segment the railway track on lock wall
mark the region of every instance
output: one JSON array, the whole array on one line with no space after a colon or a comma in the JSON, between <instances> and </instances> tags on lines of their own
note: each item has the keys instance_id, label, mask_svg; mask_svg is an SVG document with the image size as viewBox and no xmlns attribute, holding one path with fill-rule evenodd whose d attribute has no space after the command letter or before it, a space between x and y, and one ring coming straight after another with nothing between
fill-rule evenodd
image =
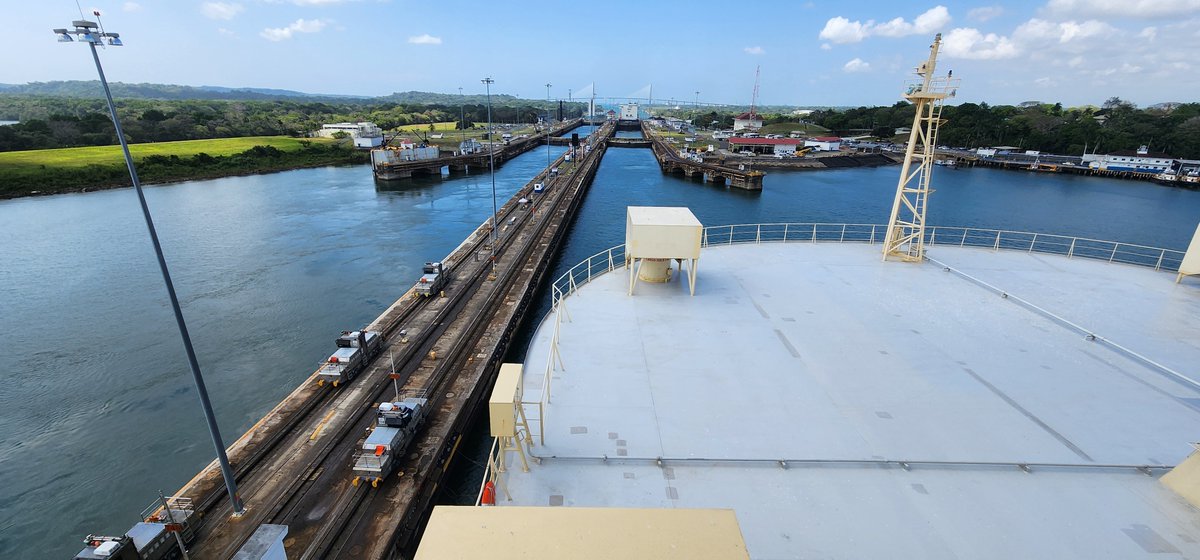
<instances>
[{"instance_id":1,"label":"railway track on lock wall","mask_svg":"<svg viewBox=\"0 0 1200 560\"><path fill-rule=\"evenodd\" d=\"M426 355L453 317L459 314L490 268L486 259L475 256L487 251L490 238L485 224L447 258L453 276L450 296L444 299L399 302L374 322L383 328L384 348L356 379L339 389L314 393L274 427L270 437L255 443L255 447L235 463L235 474L243 488L245 500L250 506L246 515L238 519L232 519L228 500L221 488L213 488L199 508L211 522L203 524L195 549L198 557L226 558L230 556L259 523L294 519L311 489L319 485L325 472L345 469L329 469L331 457L340 457L354 447L345 445L353 428L370 419L368 404L376 402L389 386L390 360L382 359L386 353L394 355L401 382L406 382L419 361L412 358ZM513 201L529 193L530 183L502 207L500 223L506 231L512 232L525 223L527 214ZM396 331L407 325L412 341L401 343ZM496 252L503 253L514 236L504 235ZM531 182L547 180L544 172ZM318 412L329 410L323 418Z\"/></svg>"},{"instance_id":2,"label":"railway track on lock wall","mask_svg":"<svg viewBox=\"0 0 1200 560\"><path fill-rule=\"evenodd\" d=\"M496 280L483 286L472 294L470 302L464 302L464 311L447 329L446 352L435 360L425 360L406 376L406 388L427 394L431 416L407 450L398 476L390 477L380 488L357 487L345 483L349 472L343 468L340 490L328 514L324 515L300 558L380 558L379 549L392 549L379 543L390 538L377 533L380 525L394 537L397 529L378 519L381 510L395 514L397 505L400 510L421 509L432 494L431 484L421 482L431 479L430 472L444 469L457 444L458 438L453 436L441 440L429 433L435 423L447 421L451 415L455 424L462 411L451 412L455 404L442 402L455 393L447 391L449 385L458 379L457 374L473 364L478 356L474 351L486 331L495 326L493 319L520 279L529 279L527 265L536 248L545 247L546 231L553 226L562 227L560 207L568 203L574 208L579 198L579 188L567 189L577 176L561 178L546 191L552 194L552 201L544 200L536 218L530 213L523 216L518 227L511 228L503 240L503 265ZM293 518L280 518L277 522L294 526L297 520ZM374 546L363 547L364 534ZM368 424L373 415L364 413L364 422ZM298 550L294 548L288 551L294 556ZM409 486L401 489L400 481Z\"/></svg>"}]
</instances>

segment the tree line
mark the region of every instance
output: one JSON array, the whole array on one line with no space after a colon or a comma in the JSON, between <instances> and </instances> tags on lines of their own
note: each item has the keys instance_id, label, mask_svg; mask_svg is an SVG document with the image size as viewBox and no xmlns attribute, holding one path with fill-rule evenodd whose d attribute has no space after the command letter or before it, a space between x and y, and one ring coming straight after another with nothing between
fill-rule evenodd
<instances>
[{"instance_id":1,"label":"tree line","mask_svg":"<svg viewBox=\"0 0 1200 560\"><path fill-rule=\"evenodd\" d=\"M1057 154L1074 155L1094 151L1101 153L1134 149L1146 144L1152 151L1166 153L1177 158L1200 159L1200 103L1167 104L1141 109L1130 103L1114 97L1107 100L1102 106L1064 109L1062 105L1031 102L1014 106L967 103L945 107L941 115L945 122L939 127L938 144L968 148L1006 145ZM891 137L898 128L912 126L914 106L906 102L899 102L889 107L863 107L847 110L819 110L804 118L842 135L867 134L883 137Z\"/></svg>"},{"instance_id":2,"label":"tree line","mask_svg":"<svg viewBox=\"0 0 1200 560\"><path fill-rule=\"evenodd\" d=\"M327 123L369 121L386 130L438 122L459 121L459 105L380 102L367 104L299 100L295 101L120 99L115 103L127 140L134 143L270 135L303 136ZM19 124L0 126L0 151L7 151L117 144L116 136L104 99L17 95L0 95L0 120L17 120ZM549 110L556 114L558 104L527 102L492 105L492 120L496 123L533 122ZM460 107L464 117L459 126L469 127L488 121L486 104L470 103ZM576 103L565 107L564 118L578 117L584 112L584 105Z\"/></svg>"}]
</instances>

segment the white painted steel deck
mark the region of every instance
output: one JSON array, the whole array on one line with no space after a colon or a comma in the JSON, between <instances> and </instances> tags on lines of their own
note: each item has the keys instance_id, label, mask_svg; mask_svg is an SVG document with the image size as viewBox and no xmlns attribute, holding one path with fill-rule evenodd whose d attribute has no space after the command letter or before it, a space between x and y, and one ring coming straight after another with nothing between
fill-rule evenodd
<instances>
[{"instance_id":1,"label":"white painted steel deck","mask_svg":"<svg viewBox=\"0 0 1200 560\"><path fill-rule=\"evenodd\" d=\"M766 243L706 248L695 297L688 297L686 282L644 285L627 297L623 269L595 278L566 299L559 344L566 369L554 373L543 444L532 449L542 460L524 474L517 466L501 476L513 501L500 494L497 505L734 508L753 558L1079 558L1200 557L1200 513L1157 481L1163 467L1182 461L1200 435L1200 390L1175 375L1200 375L1200 282L1148 268L1046 254L935 246L927 254L942 264L881 263L879 244ZM525 365L525 401L539 401L553 327L553 317L536 334ZM539 430L536 405L527 407L535 438Z\"/></svg>"}]
</instances>

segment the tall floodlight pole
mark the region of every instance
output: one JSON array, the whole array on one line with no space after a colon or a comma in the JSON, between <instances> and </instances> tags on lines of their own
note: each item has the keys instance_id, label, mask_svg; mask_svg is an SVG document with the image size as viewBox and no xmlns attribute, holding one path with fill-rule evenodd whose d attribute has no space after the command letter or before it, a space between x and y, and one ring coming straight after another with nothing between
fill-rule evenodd
<instances>
[{"instance_id":1,"label":"tall floodlight pole","mask_svg":"<svg viewBox=\"0 0 1200 560\"><path fill-rule=\"evenodd\" d=\"M915 114L884 242L883 259L895 257L905 261L922 261L927 201L934 160L940 116L945 98L955 96L956 81L951 79L949 74L942 78L934 78L937 57L941 42L941 34L937 34L927 60L917 67L916 73L921 79L908 85L903 97L915 105ZM917 145L922 144L922 153L916 153ZM911 170L915 162L917 170Z\"/></svg>"},{"instance_id":2,"label":"tall floodlight pole","mask_svg":"<svg viewBox=\"0 0 1200 560\"><path fill-rule=\"evenodd\" d=\"M59 42L73 42L75 37L89 45L105 95L117 138L123 151L124 157L142 212L183 343L187 359L221 468L234 514L240 515L246 511L238 493L235 478L231 468L189 334L148 206L136 170L129 148L123 133L112 96L98 54L97 45L123 46L118 33L105 32L97 22L77 20L72 22L74 30L54 29ZM98 19L100 12L94 12Z\"/></svg>"},{"instance_id":3,"label":"tall floodlight pole","mask_svg":"<svg viewBox=\"0 0 1200 560\"><path fill-rule=\"evenodd\" d=\"M460 94L460 121L459 125L461 133L461 142L465 143L465 109L463 93L463 87L458 87ZM460 145L460 151L461 149L461 143Z\"/></svg>"},{"instance_id":4,"label":"tall floodlight pole","mask_svg":"<svg viewBox=\"0 0 1200 560\"><path fill-rule=\"evenodd\" d=\"M497 218L498 214L496 200L496 191L494 161L494 141L492 127L492 114L490 98L490 85L494 83L493 78L487 77L481 80L485 85L487 100L489 152L489 167L491 178L492 197L493 207L492 232L491 255L491 272L489 276L490 279L495 279L496 275L496 246L498 242L498 227Z\"/></svg>"},{"instance_id":5,"label":"tall floodlight pole","mask_svg":"<svg viewBox=\"0 0 1200 560\"><path fill-rule=\"evenodd\" d=\"M551 119L550 116L551 90L552 84L548 82L546 85L547 89L547 99L548 103L547 116L547 126L546 147L547 167L549 167L551 163L550 123Z\"/></svg>"}]
</instances>

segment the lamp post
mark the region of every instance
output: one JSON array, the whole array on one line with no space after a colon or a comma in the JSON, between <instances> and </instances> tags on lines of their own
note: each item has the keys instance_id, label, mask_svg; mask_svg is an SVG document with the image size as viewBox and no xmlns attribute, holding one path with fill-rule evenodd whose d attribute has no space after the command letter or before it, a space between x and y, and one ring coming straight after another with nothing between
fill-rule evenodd
<instances>
[{"instance_id":1,"label":"lamp post","mask_svg":"<svg viewBox=\"0 0 1200 560\"><path fill-rule=\"evenodd\" d=\"M188 362L225 481L234 515L241 515L245 509L238 493L235 478L231 468L189 334L146 200L126 141L117 114L109 86L106 80L96 48L97 44L115 46L123 46L118 33L105 32L97 22L78 20L71 22L75 29L54 29L59 42L73 42L75 37L89 45L105 95L117 138L122 148L125 160L143 215L181 337ZM98 19L99 13L94 12Z\"/></svg>"},{"instance_id":2,"label":"lamp post","mask_svg":"<svg viewBox=\"0 0 1200 560\"><path fill-rule=\"evenodd\" d=\"M459 125L461 133L461 142L465 143L465 111L464 100L462 90L463 92L463 87L458 87L460 95L460 120ZM462 150L460 142L460 150Z\"/></svg>"},{"instance_id":3,"label":"lamp post","mask_svg":"<svg viewBox=\"0 0 1200 560\"><path fill-rule=\"evenodd\" d=\"M498 232L495 175L494 164L494 141L492 127L492 114L490 98L490 85L494 83L493 78L487 77L481 80L485 85L487 101L489 152L489 167L491 178L491 182L493 209L492 230L491 257L491 272L488 279L496 279L496 247L498 240Z\"/></svg>"},{"instance_id":4,"label":"lamp post","mask_svg":"<svg viewBox=\"0 0 1200 560\"><path fill-rule=\"evenodd\" d=\"M547 166L549 169L551 162L551 152L550 133L551 129L550 125L551 119L551 110L550 106L551 100L551 90L552 84L548 82L546 85L547 89L547 97L548 105L546 122L547 126L546 139L546 148Z\"/></svg>"}]
</instances>

